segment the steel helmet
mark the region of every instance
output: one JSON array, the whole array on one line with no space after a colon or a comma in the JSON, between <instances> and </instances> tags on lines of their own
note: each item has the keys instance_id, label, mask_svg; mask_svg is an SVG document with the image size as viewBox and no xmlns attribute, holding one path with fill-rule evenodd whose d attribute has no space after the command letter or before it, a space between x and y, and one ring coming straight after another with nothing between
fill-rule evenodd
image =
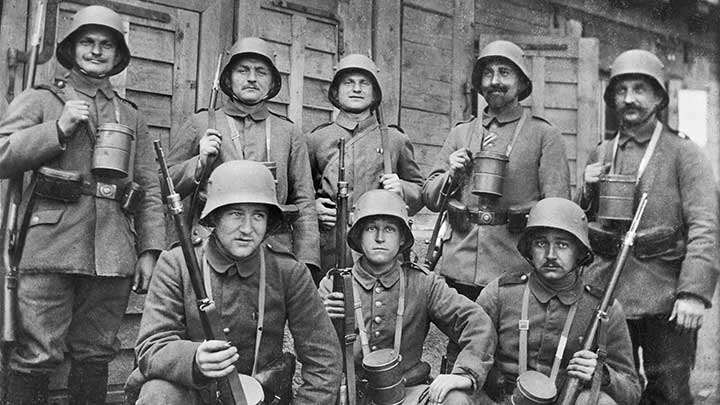
<instances>
[{"instance_id":1,"label":"steel helmet","mask_svg":"<svg viewBox=\"0 0 720 405\"><path fill-rule=\"evenodd\" d=\"M375 108L381 102L382 94L378 77L380 71L374 62L367 56L360 54L351 54L342 58L334 68L335 72L331 83L328 90L328 98L335 107L342 109L339 103L338 96L338 88L340 80L344 72L357 71L364 72L371 77L375 99L370 108Z\"/></svg>"},{"instance_id":2,"label":"steel helmet","mask_svg":"<svg viewBox=\"0 0 720 405\"><path fill-rule=\"evenodd\" d=\"M69 31L65 36L58 44L56 50L56 58L61 65L68 69L72 69L75 65L75 52L74 41L77 35L83 27L90 26L102 26L110 29L112 33L118 49L117 55L118 61L112 70L106 76L112 76L121 72L127 67L130 61L130 52L123 34L123 24L121 16L114 11L106 7L94 5L83 8L74 15Z\"/></svg>"},{"instance_id":3,"label":"steel helmet","mask_svg":"<svg viewBox=\"0 0 720 405\"><path fill-rule=\"evenodd\" d=\"M529 77L529 73L523 61L524 54L523 50L516 44L505 40L498 40L490 43L482 49L476 61L472 75L472 84L475 90L479 92L481 87L482 74L485 66L488 62L494 59L501 58L511 62L519 71L526 85L524 91L518 95L518 99L521 101L528 97L532 91L532 83Z\"/></svg>"},{"instance_id":4,"label":"steel helmet","mask_svg":"<svg viewBox=\"0 0 720 405\"><path fill-rule=\"evenodd\" d=\"M529 239L535 230L539 228L550 228L562 230L571 234L584 246L586 252L585 256L580 260L579 265L586 265L592 262L593 256L588 235L588 221L584 211L575 203L567 199L555 197L540 200L531 210L528 216L527 225L518 242L518 250L524 257L529 258Z\"/></svg>"},{"instance_id":5,"label":"steel helmet","mask_svg":"<svg viewBox=\"0 0 720 405\"><path fill-rule=\"evenodd\" d=\"M608 106L614 106L614 87L616 82L624 75L642 75L649 78L656 88L662 92L663 99L658 110L662 110L668 104L669 98L665 85L664 66L658 57L649 51L638 49L633 49L621 53L613 62L611 66L611 77L604 93L604 100Z\"/></svg>"},{"instance_id":6,"label":"steel helmet","mask_svg":"<svg viewBox=\"0 0 720 405\"><path fill-rule=\"evenodd\" d=\"M270 49L266 41L260 38L254 37L245 37L234 43L228 52L230 58L223 68L220 78L220 86L223 92L231 98L235 98L232 88L231 75L234 64L243 56L248 55L261 57L268 65L271 71L272 78L272 82L265 99L268 100L276 96L280 91L282 84L280 73L274 63L274 54Z\"/></svg>"},{"instance_id":7,"label":"steel helmet","mask_svg":"<svg viewBox=\"0 0 720 405\"><path fill-rule=\"evenodd\" d=\"M408 214L407 207L403 199L397 193L382 189L375 189L367 192L360 196L355 205L353 211L353 222L347 236L347 240L349 247L358 252L363 253L360 241L363 223L371 217L378 216L392 217L398 219L401 232L403 234L405 241L399 248L399 252L403 252L410 248L414 243L414 239L408 221Z\"/></svg>"},{"instance_id":8,"label":"steel helmet","mask_svg":"<svg viewBox=\"0 0 720 405\"><path fill-rule=\"evenodd\" d=\"M199 221L204 225L211 225L208 221L209 217L213 211L224 206L241 203L248 203L265 204L269 207L268 224L268 233L279 225L283 218L282 208L277 199L274 179L269 169L263 163L245 160L236 160L223 163L213 170L208 180L207 187L207 199Z\"/></svg>"}]
</instances>

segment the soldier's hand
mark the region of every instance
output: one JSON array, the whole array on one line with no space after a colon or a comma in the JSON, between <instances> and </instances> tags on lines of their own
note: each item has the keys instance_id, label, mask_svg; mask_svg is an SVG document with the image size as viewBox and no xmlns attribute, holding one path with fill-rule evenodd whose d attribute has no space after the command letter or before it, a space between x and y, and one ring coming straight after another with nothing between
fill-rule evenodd
<instances>
[{"instance_id":1,"label":"soldier's hand","mask_svg":"<svg viewBox=\"0 0 720 405\"><path fill-rule=\"evenodd\" d=\"M584 180L586 184L590 184L597 183L600 175L608 173L611 165L609 164L604 164L601 162L595 162L597 163L590 164L586 166L584 174Z\"/></svg>"},{"instance_id":2,"label":"soldier's hand","mask_svg":"<svg viewBox=\"0 0 720 405\"><path fill-rule=\"evenodd\" d=\"M144 251L139 257L135 265L134 280L132 290L137 294L146 294L151 280L153 270L160 252L153 251Z\"/></svg>"},{"instance_id":3,"label":"soldier's hand","mask_svg":"<svg viewBox=\"0 0 720 405\"><path fill-rule=\"evenodd\" d=\"M328 314L331 319L338 318L344 318L344 314L345 310L344 305L344 294L340 292L332 292L323 299L323 304Z\"/></svg>"},{"instance_id":4,"label":"soldier's hand","mask_svg":"<svg viewBox=\"0 0 720 405\"><path fill-rule=\"evenodd\" d=\"M569 362L566 370L568 375L575 377L585 382L590 382L593 376L597 363L597 354L589 350L582 350L575 353Z\"/></svg>"},{"instance_id":5,"label":"soldier's hand","mask_svg":"<svg viewBox=\"0 0 720 405\"><path fill-rule=\"evenodd\" d=\"M697 329L702 325L703 317L705 310L705 304L700 299L690 296L683 296L675 301L673 309L668 321L676 321L677 326L688 331L692 331Z\"/></svg>"},{"instance_id":6,"label":"soldier's hand","mask_svg":"<svg viewBox=\"0 0 720 405\"><path fill-rule=\"evenodd\" d=\"M451 153L449 157L450 175L453 176L458 172L464 171L471 165L472 159L471 151L467 148L461 148Z\"/></svg>"},{"instance_id":7,"label":"soldier's hand","mask_svg":"<svg viewBox=\"0 0 720 405\"><path fill-rule=\"evenodd\" d=\"M215 156L219 153L220 147L222 142L220 133L214 129L207 129L202 137L199 142L199 157L200 161L203 166L206 164L209 156Z\"/></svg>"},{"instance_id":8,"label":"soldier's hand","mask_svg":"<svg viewBox=\"0 0 720 405\"><path fill-rule=\"evenodd\" d=\"M199 345L195 354L195 362L201 374L209 378L218 378L226 376L235 370L234 364L239 358L236 347L232 346L229 342L218 340L208 340Z\"/></svg>"},{"instance_id":9,"label":"soldier's hand","mask_svg":"<svg viewBox=\"0 0 720 405\"><path fill-rule=\"evenodd\" d=\"M82 122L87 122L89 119L89 108L90 106L88 102L81 100L68 100L64 106L57 124L59 128L62 132L64 137L70 137L77 126Z\"/></svg>"},{"instance_id":10,"label":"soldier's hand","mask_svg":"<svg viewBox=\"0 0 720 405\"><path fill-rule=\"evenodd\" d=\"M472 380L467 376L455 374L439 374L430 385L428 391L428 403L431 404L442 403L449 392L455 389L464 390L468 390L472 388Z\"/></svg>"},{"instance_id":11,"label":"soldier's hand","mask_svg":"<svg viewBox=\"0 0 720 405\"><path fill-rule=\"evenodd\" d=\"M380 182L383 188L383 189L394 192L404 199L404 195L402 183L398 175L394 173L389 174L383 174L380 178Z\"/></svg>"},{"instance_id":12,"label":"soldier's hand","mask_svg":"<svg viewBox=\"0 0 720 405\"><path fill-rule=\"evenodd\" d=\"M320 197L315 200L315 206L318 216L320 226L323 230L327 230L331 229L335 226L337 213L336 210L336 205L330 198Z\"/></svg>"}]
</instances>

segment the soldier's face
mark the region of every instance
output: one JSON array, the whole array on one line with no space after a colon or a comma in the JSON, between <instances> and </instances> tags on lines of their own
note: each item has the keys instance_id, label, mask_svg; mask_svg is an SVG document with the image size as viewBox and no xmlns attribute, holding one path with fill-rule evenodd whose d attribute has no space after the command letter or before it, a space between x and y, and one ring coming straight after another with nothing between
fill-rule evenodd
<instances>
[{"instance_id":1,"label":"soldier's face","mask_svg":"<svg viewBox=\"0 0 720 405\"><path fill-rule=\"evenodd\" d=\"M236 62L232 70L231 76L232 90L235 96L243 103L252 105L262 101L268 93L273 80L271 68L263 59L254 57L243 57Z\"/></svg>"},{"instance_id":2,"label":"soldier's face","mask_svg":"<svg viewBox=\"0 0 720 405\"><path fill-rule=\"evenodd\" d=\"M348 72L340 78L338 86L338 100L343 110L348 112L357 113L367 110L373 104L375 97L374 93L373 82L370 76L361 72Z\"/></svg>"},{"instance_id":3,"label":"soldier's face","mask_svg":"<svg viewBox=\"0 0 720 405\"><path fill-rule=\"evenodd\" d=\"M102 76L108 73L115 67L118 57L117 53L118 49L110 29L102 27L89 27L80 32L75 42L75 64L84 72L94 76Z\"/></svg>"},{"instance_id":4,"label":"soldier's face","mask_svg":"<svg viewBox=\"0 0 720 405\"><path fill-rule=\"evenodd\" d=\"M549 280L557 280L562 278L575 268L581 256L581 250L576 239L570 233L560 230L549 228L537 230L533 235L530 241L530 251L533 265L537 272L543 277Z\"/></svg>"},{"instance_id":5,"label":"soldier's face","mask_svg":"<svg viewBox=\"0 0 720 405\"><path fill-rule=\"evenodd\" d=\"M361 246L365 257L371 265L380 266L386 265L392 262L398 254L400 246L405 242L404 238L396 221L390 217L376 217L365 220L361 233Z\"/></svg>"},{"instance_id":6,"label":"soldier's face","mask_svg":"<svg viewBox=\"0 0 720 405\"><path fill-rule=\"evenodd\" d=\"M657 108L663 101L662 96L648 79L643 76L635 76L631 75L616 81L613 90L616 113L623 126L630 127L638 125L643 123L654 116Z\"/></svg>"},{"instance_id":7,"label":"soldier's face","mask_svg":"<svg viewBox=\"0 0 720 405\"><path fill-rule=\"evenodd\" d=\"M241 259L250 256L260 244L264 238L267 230L268 216L268 208L263 204L240 203L222 207L215 218L215 227L214 232L218 241L227 253L237 259Z\"/></svg>"},{"instance_id":8,"label":"soldier's face","mask_svg":"<svg viewBox=\"0 0 720 405\"><path fill-rule=\"evenodd\" d=\"M518 97L521 91L525 89L525 84L520 73L513 64L502 59L496 59L486 63L482 72L481 81L481 93L488 104L490 110L500 110L506 107L514 105L518 101Z\"/></svg>"}]
</instances>

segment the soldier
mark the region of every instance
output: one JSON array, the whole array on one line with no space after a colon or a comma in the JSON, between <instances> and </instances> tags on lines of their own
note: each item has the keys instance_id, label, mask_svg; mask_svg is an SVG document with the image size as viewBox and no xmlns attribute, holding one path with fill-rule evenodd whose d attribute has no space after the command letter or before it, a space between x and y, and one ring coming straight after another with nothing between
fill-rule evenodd
<instances>
[{"instance_id":1,"label":"soldier","mask_svg":"<svg viewBox=\"0 0 720 405\"><path fill-rule=\"evenodd\" d=\"M603 347L607 357L600 360L596 351L582 350L583 336L603 295L602 289L590 284L584 286L583 268L594 260L589 244L587 220L581 208L571 201L559 198L548 198L538 202L529 215L527 227L520 237L517 248L531 265L531 269L525 264L492 281L480 294L477 301L488 313L498 335L498 345L495 355L495 364L483 391L495 401L501 401L513 392L517 380L531 387L533 382L533 371L518 379L526 370L533 370L551 377L540 381L553 381L559 389L568 376L576 377L584 384L591 385L596 374L599 380L600 404L635 404L639 399L640 389L632 358L631 343L622 308L616 300L612 304L598 334L599 345ZM586 389L576 403L586 403L589 393ZM525 321L527 325L524 339L519 326Z\"/></svg>"},{"instance_id":2,"label":"soldier","mask_svg":"<svg viewBox=\"0 0 720 405\"><path fill-rule=\"evenodd\" d=\"M303 383L297 391L294 404L333 404L340 380L341 352L334 331L306 267L281 245L270 244L266 237L283 224L284 217L278 201L272 174L260 163L249 161L228 161L217 167L208 180L208 198L200 220L214 230L197 250L209 296L216 297L214 302L226 323L228 341L205 340L187 267L180 246L161 254L148 294L139 333L136 351L141 379L128 385L144 382L137 404L205 404L208 398L216 398L212 380L236 372L248 375L256 370L255 376L282 354L284 329L287 323L294 339L296 353L302 364ZM264 296L264 312L258 301Z\"/></svg>"},{"instance_id":3,"label":"soldier","mask_svg":"<svg viewBox=\"0 0 720 405\"><path fill-rule=\"evenodd\" d=\"M702 325L704 310L710 306L717 279L718 227L716 189L710 164L699 148L683 134L669 128L660 122L658 115L668 104L668 94L664 86L663 65L654 54L641 50L630 50L619 55L612 64L612 75L604 94L605 103L616 111L620 129L613 139L602 142L591 155L584 176L584 183L579 200L592 219L598 213L598 184L603 173L628 176L635 185L635 199L643 192L648 192L648 201L633 250L618 284L617 298L627 309L628 324L638 367L637 348L643 348L643 362L647 383L641 403L693 403L689 387L690 372L694 364L697 330ZM611 271L623 229L622 224L598 218L590 227L590 238L598 257L591 273L604 280Z\"/></svg>"},{"instance_id":4,"label":"soldier","mask_svg":"<svg viewBox=\"0 0 720 405\"><path fill-rule=\"evenodd\" d=\"M124 39L122 18L109 8L90 5L75 14L68 34L59 42L56 52L57 61L70 72L57 75L53 83L23 92L13 101L0 125L0 177L9 178L34 170L34 181L22 196L26 209L21 215L27 221L25 249L20 262L19 297L19 339L9 358L9 373L4 402L14 404L45 403L48 393L48 376L63 360L63 352L67 350L72 358L68 385L70 404L104 404L109 364L119 349L117 334L128 300L131 284L137 293L146 289L157 257L164 244L163 217L150 136L134 105L115 93L108 78L126 69L131 55ZM106 134L96 133L99 124L135 134L125 138L128 164L115 168L128 175L114 177L100 171L103 156L93 158L94 147L99 147ZM126 194L139 187L145 195L128 199Z\"/></svg>"},{"instance_id":5,"label":"soldier","mask_svg":"<svg viewBox=\"0 0 720 405\"><path fill-rule=\"evenodd\" d=\"M362 255L352 268L355 307L361 306L362 317L356 317L361 339L355 346L355 364L359 378L368 378L368 373L360 366L371 352L392 348L401 355L400 368L407 377L407 384L411 386L406 394L406 403L416 403L421 393L432 403L461 404L474 403L477 390L482 386L493 360L491 354L496 344L495 334L491 332L490 320L480 307L448 287L441 277L411 262L402 262L399 255L411 247L414 240L408 224L407 209L403 200L395 193L385 190L370 190L358 199L354 212L355 221L348 233L347 242L351 248ZM450 374L440 374L429 387L425 384L429 367L424 375L410 377L422 365L421 358L423 345L431 322L459 344L460 350L457 360ZM332 280L328 277L321 281L319 291L324 300L325 307L331 318L344 318L344 294L332 291ZM369 401L366 393L365 404ZM364 333L368 338L363 341Z\"/></svg>"},{"instance_id":6,"label":"soldier","mask_svg":"<svg viewBox=\"0 0 720 405\"><path fill-rule=\"evenodd\" d=\"M440 153L438 162L424 185L423 198L429 209L437 212L442 187L446 181L454 181L454 193L448 205L451 231L442 236L443 244L437 270L461 293L474 301L485 284L510 269L521 267L525 262L515 248L526 215L530 207L541 198L550 197L569 198L569 174L564 145L559 131L542 117L525 112L519 103L532 93L532 85L523 61L523 52L517 45L506 41L496 41L489 44L482 50L473 70L472 81L474 88L484 97L488 104L481 117L459 124L452 129ZM489 153L508 160L504 175L504 181L495 192L502 197L478 197L473 194L474 186L469 177L473 156ZM452 361L454 349L451 344L448 349L448 359Z\"/></svg>"},{"instance_id":7,"label":"soldier","mask_svg":"<svg viewBox=\"0 0 720 405\"><path fill-rule=\"evenodd\" d=\"M273 237L291 248L300 261L304 263L315 273L320 266L317 217L313 207L314 195L306 145L301 132L289 119L270 110L267 101L276 96L281 88L281 76L273 62L274 58L266 42L259 38L248 37L237 41L229 51L231 55L220 76L220 88L225 95L224 104L217 120L217 128L208 128L208 114L204 110L189 118L179 130L179 135L174 138L168 158L169 169L178 193L183 197L191 195L197 186L205 166L215 167L224 162L232 160L254 160L276 166L274 173L277 182L278 200L283 204L293 204L299 208L299 217L293 225L292 231L281 232Z\"/></svg>"},{"instance_id":8,"label":"soldier","mask_svg":"<svg viewBox=\"0 0 720 405\"><path fill-rule=\"evenodd\" d=\"M409 209L409 215L413 215L423 207L420 191L424 179L415 160L413 147L407 135L397 126L391 126L387 131L389 150L383 152L381 134L376 111L380 106L382 94L378 78L379 70L371 59L361 54L352 54L343 58L335 68L335 74L328 91L328 98L340 111L335 121L326 123L314 129L308 136L308 147L317 198L315 204L320 224L321 236L321 256L323 273L334 266L335 244L334 228L336 220L335 201L338 172L338 139L343 138L347 139L345 162L350 199L349 206L353 205L353 195L359 196L369 190L381 188L395 192L402 197ZM390 155L393 173L383 173L383 153Z\"/></svg>"}]
</instances>

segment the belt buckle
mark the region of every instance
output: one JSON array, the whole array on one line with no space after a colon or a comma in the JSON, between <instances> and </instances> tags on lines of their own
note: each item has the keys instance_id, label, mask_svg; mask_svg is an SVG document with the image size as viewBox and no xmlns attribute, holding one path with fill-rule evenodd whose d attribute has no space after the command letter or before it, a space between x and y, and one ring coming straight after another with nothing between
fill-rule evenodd
<instances>
[{"instance_id":1,"label":"belt buckle","mask_svg":"<svg viewBox=\"0 0 720 405\"><path fill-rule=\"evenodd\" d=\"M96 196L101 198L112 199L116 198L117 189L117 185L105 183L97 182L96 185Z\"/></svg>"},{"instance_id":2,"label":"belt buckle","mask_svg":"<svg viewBox=\"0 0 720 405\"><path fill-rule=\"evenodd\" d=\"M482 225L489 225L493 223L495 217L494 213L485 211L481 211L478 213L479 223Z\"/></svg>"}]
</instances>

